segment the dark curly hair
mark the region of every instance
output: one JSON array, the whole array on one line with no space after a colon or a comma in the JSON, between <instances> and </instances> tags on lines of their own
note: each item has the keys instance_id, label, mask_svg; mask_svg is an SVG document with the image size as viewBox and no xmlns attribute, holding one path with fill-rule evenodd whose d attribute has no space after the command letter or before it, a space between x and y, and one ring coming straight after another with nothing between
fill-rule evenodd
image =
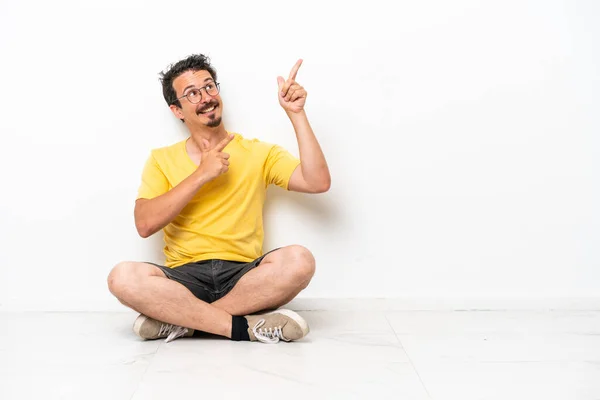
<instances>
[{"instance_id":1,"label":"dark curly hair","mask_svg":"<svg viewBox=\"0 0 600 400\"><path fill-rule=\"evenodd\" d=\"M193 54L182 60L170 65L165 72L159 73L160 79L163 89L163 96L168 105L175 105L181 109L181 103L177 98L175 90L173 87L173 82L178 76L187 71L195 71L204 70L208 71L215 82L217 81L217 77L216 70L211 66L209 58L201 54Z\"/></svg>"}]
</instances>

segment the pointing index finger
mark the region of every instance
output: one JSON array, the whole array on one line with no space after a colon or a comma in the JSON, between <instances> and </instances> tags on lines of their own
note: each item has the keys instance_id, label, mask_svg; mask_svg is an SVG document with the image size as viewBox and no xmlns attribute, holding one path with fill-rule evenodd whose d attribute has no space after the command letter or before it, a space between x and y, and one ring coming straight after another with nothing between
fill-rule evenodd
<instances>
[{"instance_id":1,"label":"pointing index finger","mask_svg":"<svg viewBox=\"0 0 600 400\"><path fill-rule=\"evenodd\" d=\"M303 61L302 59L299 59L294 66L291 71L289 77L290 80L295 80L296 78L297 73Z\"/></svg>"},{"instance_id":2,"label":"pointing index finger","mask_svg":"<svg viewBox=\"0 0 600 400\"><path fill-rule=\"evenodd\" d=\"M234 134L228 134L226 138L224 139L219 143L215 146L215 150L220 152L221 151L232 141L235 136Z\"/></svg>"}]
</instances>

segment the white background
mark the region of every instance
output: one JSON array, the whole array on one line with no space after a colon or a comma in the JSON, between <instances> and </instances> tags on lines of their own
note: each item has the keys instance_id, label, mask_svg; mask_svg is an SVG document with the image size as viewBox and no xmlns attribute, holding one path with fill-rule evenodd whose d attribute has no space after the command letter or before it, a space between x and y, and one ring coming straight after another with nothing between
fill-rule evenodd
<instances>
[{"instance_id":1,"label":"white background","mask_svg":"<svg viewBox=\"0 0 600 400\"><path fill-rule=\"evenodd\" d=\"M594 1L505 1L335 2L194 1L160 2L134 1L59 2L2 0L0 4L0 170L3 174L0 201L0 310L122 310L105 285L108 272L120 260L163 261L161 235L144 240L137 236L133 220L133 207L143 165L151 149L185 139L186 131L165 105L157 73L193 52L210 55L221 83L226 129L279 144L298 155L294 131L277 101L277 75L286 76L298 57L305 60L297 79L308 91L306 110L330 165L333 186L327 194L305 195L270 188L265 216L267 233L265 249L296 243L309 247L317 258L317 274L302 298L539 298L595 297L600 291L600 137L600 45L600 6Z\"/></svg>"}]
</instances>

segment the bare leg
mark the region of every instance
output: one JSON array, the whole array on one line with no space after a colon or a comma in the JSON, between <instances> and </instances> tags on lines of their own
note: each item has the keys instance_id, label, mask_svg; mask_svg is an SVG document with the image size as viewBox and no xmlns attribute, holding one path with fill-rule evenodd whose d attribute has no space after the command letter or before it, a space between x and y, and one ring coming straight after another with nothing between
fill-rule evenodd
<instances>
[{"instance_id":1,"label":"bare leg","mask_svg":"<svg viewBox=\"0 0 600 400\"><path fill-rule=\"evenodd\" d=\"M108 285L111 292L125 305L137 311L154 319L171 324L224 336L231 337L232 321L232 316L225 311L198 299L184 286L167 278L161 270L155 266L147 263L123 262L115 265L108 278Z\"/></svg>"},{"instance_id":2,"label":"bare leg","mask_svg":"<svg viewBox=\"0 0 600 400\"><path fill-rule=\"evenodd\" d=\"M243 316L264 310L277 308L289 302L302 290L307 287L315 271L315 260L310 251L301 246L295 245L282 248L267 255L262 261L260 265L244 275L227 295L210 305L225 311L229 314Z\"/></svg>"}]
</instances>

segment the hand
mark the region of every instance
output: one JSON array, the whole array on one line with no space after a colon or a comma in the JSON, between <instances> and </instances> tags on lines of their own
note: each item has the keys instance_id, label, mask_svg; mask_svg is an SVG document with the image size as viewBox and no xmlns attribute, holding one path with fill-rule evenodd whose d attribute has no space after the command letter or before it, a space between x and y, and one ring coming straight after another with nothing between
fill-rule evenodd
<instances>
[{"instance_id":1,"label":"hand","mask_svg":"<svg viewBox=\"0 0 600 400\"><path fill-rule=\"evenodd\" d=\"M277 78L279 90L279 102L286 112L300 113L304 107L307 95L307 91L295 81L297 73L303 61L301 58L294 66L291 71L288 79L286 82L283 77L279 76Z\"/></svg>"},{"instance_id":2,"label":"hand","mask_svg":"<svg viewBox=\"0 0 600 400\"><path fill-rule=\"evenodd\" d=\"M236 136L233 134L228 134L228 136L214 147L215 148L210 149L208 140L202 138L201 147L201 160L197 170L199 174L203 176L209 181L228 171L230 162L229 161L230 154L221 152L232 140Z\"/></svg>"}]
</instances>

